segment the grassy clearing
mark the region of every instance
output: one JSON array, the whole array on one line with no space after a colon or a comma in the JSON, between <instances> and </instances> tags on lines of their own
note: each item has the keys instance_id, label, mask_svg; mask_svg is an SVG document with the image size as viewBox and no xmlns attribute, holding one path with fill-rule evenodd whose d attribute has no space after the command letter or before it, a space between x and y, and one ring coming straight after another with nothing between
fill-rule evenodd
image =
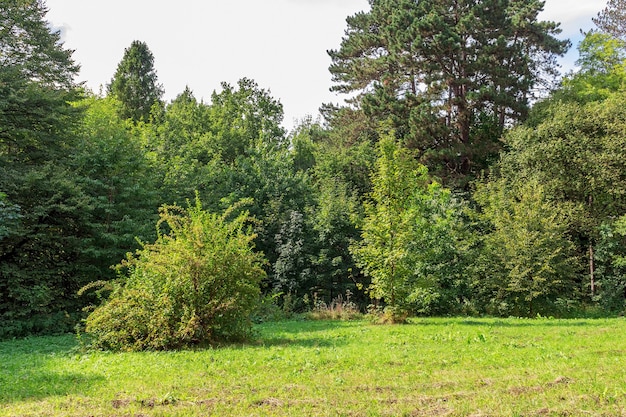
<instances>
[{"instance_id":1,"label":"grassy clearing","mask_svg":"<svg viewBox=\"0 0 626 417\"><path fill-rule=\"evenodd\" d=\"M252 416L261 415L372 416L529 416L565 415L612 416L626 415L626 319L577 320L419 319L408 325L375 326L362 322L285 322L264 324L258 327L259 343L200 351L132 353L80 353L72 336L34 338L0 343L0 416Z\"/></svg>"}]
</instances>

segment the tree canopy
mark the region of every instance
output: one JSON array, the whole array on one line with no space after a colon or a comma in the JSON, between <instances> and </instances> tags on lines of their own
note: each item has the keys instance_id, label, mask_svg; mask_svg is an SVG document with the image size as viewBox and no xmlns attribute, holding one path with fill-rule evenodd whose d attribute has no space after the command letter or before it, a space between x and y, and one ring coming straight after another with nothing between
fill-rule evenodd
<instances>
[{"instance_id":1,"label":"tree canopy","mask_svg":"<svg viewBox=\"0 0 626 417\"><path fill-rule=\"evenodd\" d=\"M352 95L345 105L323 105L323 119L305 118L289 133L284 127L282 102L250 78L219 85L205 102L187 88L166 104L147 43L135 40L125 51L105 96L86 91L74 80L79 67L46 20L43 0L0 1L0 338L69 330L82 322L99 347L115 349L171 349L237 340L250 335L251 321L349 302L378 319L400 321L410 315L485 314L531 316L541 315L616 314L626 309L626 67L621 2L610 0L578 47L578 69L556 80L556 58L567 50L568 41L557 39L559 24L538 20L544 3L536 0L371 0L369 10L348 17L346 34L337 50L330 51L334 90Z\"/></svg>"},{"instance_id":2,"label":"tree canopy","mask_svg":"<svg viewBox=\"0 0 626 417\"><path fill-rule=\"evenodd\" d=\"M160 103L164 92L162 87L158 82L156 71L154 67L154 56L145 42L135 40L124 52L124 56L118 65L117 69L107 89L110 94L115 95L122 104L121 113L122 118L129 118L135 121L148 121L153 106Z\"/></svg>"},{"instance_id":3,"label":"tree canopy","mask_svg":"<svg viewBox=\"0 0 626 417\"><path fill-rule=\"evenodd\" d=\"M560 31L556 23L537 20L544 3L536 0L514 1L370 0L371 11L357 13L347 19L348 28L339 49L329 51L332 62L330 71L336 84L334 90L347 93L358 93L357 102L369 116L379 120L390 118L394 121L397 134L410 146L418 149L429 166L443 177L451 178L478 173L498 149L495 143L505 127L526 117L530 101L535 97L538 89L547 87L556 74L556 57L566 52L569 43L555 38Z\"/></svg>"}]
</instances>

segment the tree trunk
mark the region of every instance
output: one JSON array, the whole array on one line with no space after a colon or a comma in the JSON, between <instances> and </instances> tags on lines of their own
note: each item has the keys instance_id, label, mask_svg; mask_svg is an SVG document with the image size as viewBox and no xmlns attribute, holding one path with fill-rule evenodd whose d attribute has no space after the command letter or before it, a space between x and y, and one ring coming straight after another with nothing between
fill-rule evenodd
<instances>
[{"instance_id":1,"label":"tree trunk","mask_svg":"<svg viewBox=\"0 0 626 417\"><path fill-rule=\"evenodd\" d=\"M594 297L595 295L595 275L594 256L594 252L593 245L591 242L589 245L589 262L590 282L590 286L591 296Z\"/></svg>"}]
</instances>

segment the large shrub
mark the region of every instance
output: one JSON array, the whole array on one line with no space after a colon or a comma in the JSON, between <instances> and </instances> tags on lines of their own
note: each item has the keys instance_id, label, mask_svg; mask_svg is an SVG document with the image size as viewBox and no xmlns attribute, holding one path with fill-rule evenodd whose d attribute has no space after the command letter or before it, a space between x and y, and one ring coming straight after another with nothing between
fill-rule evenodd
<instances>
[{"instance_id":1,"label":"large shrub","mask_svg":"<svg viewBox=\"0 0 626 417\"><path fill-rule=\"evenodd\" d=\"M204 211L197 198L195 206L185 209L175 206L165 206L160 209L159 234L155 243L143 245L135 257L130 257L119 266L127 270L127 277L118 282L108 299L91 313L86 321L86 332L92 336L94 347L115 350L174 349L198 345L241 340L249 336L251 328L250 315L260 296L259 284L265 274L263 268L264 256L251 250L254 236L246 225L249 220L247 212L234 216L235 205L221 215Z\"/></svg>"}]
</instances>

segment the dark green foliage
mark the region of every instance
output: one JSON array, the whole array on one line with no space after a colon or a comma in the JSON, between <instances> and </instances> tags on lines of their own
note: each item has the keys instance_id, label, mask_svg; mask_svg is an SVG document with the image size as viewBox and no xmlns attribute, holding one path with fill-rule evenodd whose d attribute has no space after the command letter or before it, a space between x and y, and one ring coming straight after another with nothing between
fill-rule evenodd
<instances>
[{"instance_id":1,"label":"dark green foliage","mask_svg":"<svg viewBox=\"0 0 626 417\"><path fill-rule=\"evenodd\" d=\"M249 337L251 329L251 316L260 296L259 284L264 275L262 254L251 250L254 237L246 223L250 220L246 212L234 217L234 206L221 215L205 212L197 199L196 204L186 210L165 206L161 208L158 226L162 231L154 244L144 244L143 248L121 265L129 270L128 277L117 283L109 299L90 314L86 321L86 332L93 336L93 347L117 350L162 350L241 340Z\"/></svg>"},{"instance_id":2,"label":"dark green foliage","mask_svg":"<svg viewBox=\"0 0 626 417\"><path fill-rule=\"evenodd\" d=\"M35 81L49 87L72 87L74 83L74 77L80 68L72 60L72 51L62 48L59 32L51 32L45 18L47 11L43 0L0 0L0 49L2 53L0 57L0 71L6 75L7 71L14 72L15 79ZM4 87L8 87L4 78L0 84ZM0 97L7 97L4 93Z\"/></svg>"},{"instance_id":3,"label":"dark green foliage","mask_svg":"<svg viewBox=\"0 0 626 417\"><path fill-rule=\"evenodd\" d=\"M158 80L154 66L154 56L145 42L134 40L129 47L125 49L124 55L118 66L114 76L107 88L108 92L116 97L122 104L120 114L123 119L129 118L137 122L142 121L148 123L153 106L160 105L163 92L162 86L158 84Z\"/></svg>"},{"instance_id":4,"label":"dark green foliage","mask_svg":"<svg viewBox=\"0 0 626 417\"><path fill-rule=\"evenodd\" d=\"M0 193L0 240L16 235L18 232L21 216L20 212L20 207L7 200L5 193Z\"/></svg>"},{"instance_id":5,"label":"dark green foliage","mask_svg":"<svg viewBox=\"0 0 626 417\"><path fill-rule=\"evenodd\" d=\"M141 144L139 134L129 123L118 116L120 103L112 97L102 98L91 97L78 103L77 106L86 110L78 133L81 139L74 150L72 164L72 168L88 201L88 207L84 207L87 223L82 241L81 262L82 274L93 279L112 279L115 275L110 267L118 262L128 252L133 251L138 247L136 238L146 241L155 239L154 225L158 208L156 172Z\"/></svg>"},{"instance_id":6,"label":"dark green foliage","mask_svg":"<svg viewBox=\"0 0 626 417\"><path fill-rule=\"evenodd\" d=\"M595 252L595 262L598 292L595 300L603 311L614 313L623 313L626 306L626 214L614 221L608 221L601 226L597 246Z\"/></svg>"},{"instance_id":7,"label":"dark green foliage","mask_svg":"<svg viewBox=\"0 0 626 417\"><path fill-rule=\"evenodd\" d=\"M308 216L311 224L314 251L312 251L312 267L315 283L313 294L329 305L339 296L344 295L348 292L354 295L353 301L366 305L367 301L363 289L369 285L369 280L362 276L349 250L350 244L360 239L360 232L358 227L363 217L363 211L356 194L348 191L348 186L338 178L322 178L318 179L316 186L316 202Z\"/></svg>"},{"instance_id":8,"label":"dark green foliage","mask_svg":"<svg viewBox=\"0 0 626 417\"><path fill-rule=\"evenodd\" d=\"M554 36L559 33L558 24L536 20L544 4L536 0L513 1L487 0L475 1L415 0L370 0L371 10L347 18L348 28L340 48L329 52L333 62L330 69L338 91L361 94L356 100L367 116L377 121L392 120L397 136L422 153L423 159L435 174L461 186L466 185L467 176L475 176L485 167L498 150L497 140L505 126L526 116L532 90L548 78L555 76L555 58L565 52L569 42L557 40Z\"/></svg>"},{"instance_id":9,"label":"dark green foliage","mask_svg":"<svg viewBox=\"0 0 626 417\"><path fill-rule=\"evenodd\" d=\"M0 337L24 335L30 333L62 331L71 327L69 316L77 310L75 293L85 282L75 274L80 245L80 239L85 221L82 210L86 204L84 196L69 167L69 158L77 139L73 132L81 114L68 103L81 95L74 89L73 78L78 69L71 58L71 51L64 49L58 33L51 33L45 19L46 10L41 1L2 1L0 9L0 142L0 192L7 197L3 201L3 213L8 219L0 244Z\"/></svg>"}]
</instances>

